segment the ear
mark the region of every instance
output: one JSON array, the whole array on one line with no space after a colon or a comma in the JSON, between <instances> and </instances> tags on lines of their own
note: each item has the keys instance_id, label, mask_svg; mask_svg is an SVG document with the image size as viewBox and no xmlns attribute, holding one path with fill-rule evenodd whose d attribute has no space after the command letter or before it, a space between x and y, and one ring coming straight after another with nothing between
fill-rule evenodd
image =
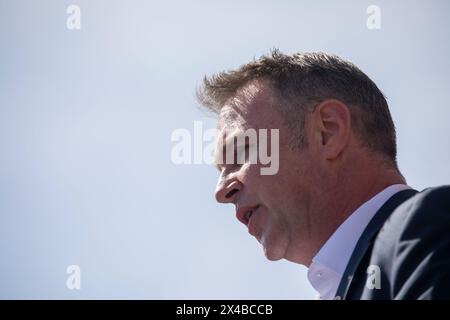
<instances>
[{"instance_id":1,"label":"ear","mask_svg":"<svg viewBox=\"0 0 450 320\"><path fill-rule=\"evenodd\" d=\"M351 130L351 114L349 108L339 100L332 99L330 100L326 100L317 105L312 115L312 131L313 131L318 150L323 155L326 160L332 160L337 158L348 144Z\"/></svg>"}]
</instances>

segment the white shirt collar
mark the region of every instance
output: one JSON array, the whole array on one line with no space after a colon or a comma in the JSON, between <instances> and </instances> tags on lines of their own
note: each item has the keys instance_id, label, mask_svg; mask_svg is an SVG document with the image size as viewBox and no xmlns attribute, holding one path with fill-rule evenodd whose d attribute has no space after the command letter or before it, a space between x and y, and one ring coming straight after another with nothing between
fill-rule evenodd
<instances>
[{"instance_id":1,"label":"white shirt collar","mask_svg":"<svg viewBox=\"0 0 450 320\"><path fill-rule=\"evenodd\" d=\"M338 228L322 247L314 257L308 271L308 279L311 284L318 293L321 299L334 299L338 286L355 247L361 235L373 217L386 201L399 191L410 189L409 186L402 184L396 184L388 187L363 204L346 219Z\"/></svg>"}]
</instances>

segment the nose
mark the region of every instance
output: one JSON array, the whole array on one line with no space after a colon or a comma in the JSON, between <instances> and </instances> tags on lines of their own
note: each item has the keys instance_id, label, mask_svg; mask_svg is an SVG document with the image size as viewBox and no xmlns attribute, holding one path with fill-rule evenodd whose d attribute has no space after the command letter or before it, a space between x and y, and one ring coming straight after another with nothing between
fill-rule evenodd
<instances>
[{"instance_id":1,"label":"nose","mask_svg":"<svg viewBox=\"0 0 450 320\"><path fill-rule=\"evenodd\" d=\"M237 180L234 180L230 182L221 183L223 182L219 181L217 187L216 186L215 197L217 202L222 203L234 203L234 201L236 197L239 192L243 187L242 183Z\"/></svg>"}]
</instances>

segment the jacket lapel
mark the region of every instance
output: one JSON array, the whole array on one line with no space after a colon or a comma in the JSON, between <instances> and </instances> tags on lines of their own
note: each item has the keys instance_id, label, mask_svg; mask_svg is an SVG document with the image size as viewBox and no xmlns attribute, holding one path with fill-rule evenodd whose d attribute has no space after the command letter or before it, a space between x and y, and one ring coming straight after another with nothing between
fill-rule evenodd
<instances>
[{"instance_id":1,"label":"jacket lapel","mask_svg":"<svg viewBox=\"0 0 450 320\"><path fill-rule=\"evenodd\" d=\"M337 290L336 296L345 299L354 275L363 257L374 238L385 222L394 210L401 204L417 193L417 191L412 189L408 189L399 192L392 196L377 212L368 225L359 239L353 252Z\"/></svg>"}]
</instances>

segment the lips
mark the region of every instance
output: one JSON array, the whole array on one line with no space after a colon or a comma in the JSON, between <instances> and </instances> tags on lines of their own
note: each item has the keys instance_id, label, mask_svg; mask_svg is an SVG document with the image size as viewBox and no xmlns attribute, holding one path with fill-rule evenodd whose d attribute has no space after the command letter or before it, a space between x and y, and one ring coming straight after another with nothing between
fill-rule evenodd
<instances>
[{"instance_id":1,"label":"lips","mask_svg":"<svg viewBox=\"0 0 450 320\"><path fill-rule=\"evenodd\" d=\"M254 206L249 206L243 207L238 209L236 215L237 219L245 225L248 226L250 220L252 216L258 208L260 206L258 205Z\"/></svg>"}]
</instances>

